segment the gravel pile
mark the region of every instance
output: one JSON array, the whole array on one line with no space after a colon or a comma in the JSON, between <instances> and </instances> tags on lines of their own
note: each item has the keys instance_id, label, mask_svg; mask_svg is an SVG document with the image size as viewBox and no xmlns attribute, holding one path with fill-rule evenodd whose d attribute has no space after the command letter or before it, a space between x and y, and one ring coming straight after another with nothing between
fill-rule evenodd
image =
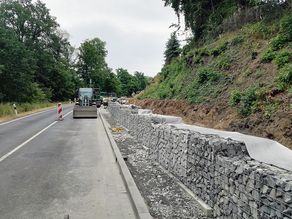
<instances>
[{"instance_id":1,"label":"gravel pile","mask_svg":"<svg viewBox=\"0 0 292 219\"><path fill-rule=\"evenodd\" d=\"M126 159L126 163L150 211L150 213L153 217L158 219L167 218L175 219L176 218L183 219L190 218L194 219L201 218L207 218L200 209L198 205L189 194L184 191L176 182L174 179L167 174L156 164L151 161L148 157L148 150L141 145L137 140L133 138L127 130L120 133L113 133L114 138L122 154ZM108 113L102 114L112 127L121 127L113 121Z\"/></svg>"}]
</instances>

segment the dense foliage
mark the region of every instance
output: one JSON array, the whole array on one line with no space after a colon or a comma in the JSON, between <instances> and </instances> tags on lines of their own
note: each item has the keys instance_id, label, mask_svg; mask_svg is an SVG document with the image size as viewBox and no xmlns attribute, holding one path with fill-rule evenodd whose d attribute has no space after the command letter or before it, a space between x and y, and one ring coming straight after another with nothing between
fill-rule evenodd
<instances>
[{"instance_id":1,"label":"dense foliage","mask_svg":"<svg viewBox=\"0 0 292 219\"><path fill-rule=\"evenodd\" d=\"M107 64L105 60L107 53L105 46L105 42L101 41L98 37L94 39L85 41L86 42L82 43L79 49L79 53L77 66L77 70L78 74L81 78L83 85L88 87L97 87L106 92L115 92L119 96L130 96L138 91L144 90L148 83L147 79L142 72L135 72L134 76L130 74L126 69L121 68L116 70L116 74L114 74Z\"/></svg>"},{"instance_id":2,"label":"dense foliage","mask_svg":"<svg viewBox=\"0 0 292 219\"><path fill-rule=\"evenodd\" d=\"M250 23L235 31L224 34L210 42L205 42L196 46L191 42L185 45L181 50L181 54L164 65L160 73L155 77L154 81L139 97L139 99L149 98L150 99L173 99L186 100L187 102L201 106L210 106L225 105L226 108L231 107L236 109L241 116L248 116L257 113L261 113L264 117L270 118L276 110L291 110L292 106L289 100L292 94L292 40L291 36L292 30L292 16L291 9L287 8L287 11L280 17L272 21L259 21L255 23Z\"/></svg>"},{"instance_id":3,"label":"dense foliage","mask_svg":"<svg viewBox=\"0 0 292 219\"><path fill-rule=\"evenodd\" d=\"M78 74L81 76L84 86L88 87L92 86L97 87L104 89L105 85L105 80L109 75L112 69L109 69L105 60L107 53L105 46L105 42L101 41L98 37L94 39L85 41L86 42L82 43L79 49L79 53L77 67Z\"/></svg>"},{"instance_id":4,"label":"dense foliage","mask_svg":"<svg viewBox=\"0 0 292 219\"><path fill-rule=\"evenodd\" d=\"M0 12L0 69L0 101L8 101L29 102L42 101L50 99L55 100L65 99L70 98L76 87L76 74L70 66L70 57L72 53L72 48L64 34L55 20L49 13L49 11L44 4L39 1L33 4L31 0L25 0L20 3L17 1L9 1L1 3Z\"/></svg>"},{"instance_id":5,"label":"dense foliage","mask_svg":"<svg viewBox=\"0 0 292 219\"><path fill-rule=\"evenodd\" d=\"M76 57L76 49L71 46L68 40L68 34L60 28L54 17L50 13L45 4L40 1L25 0L21 1L11 0L13 1L1 1L0 6L0 102L37 102L67 100L74 97L78 87L82 86L99 87L101 91L110 92L115 92L119 95L130 95L134 92L142 90L146 87L147 79L143 73L135 73L135 76L129 75L130 80L125 80L120 76L118 77L108 66L105 60L107 53L104 42L98 38L87 40L81 44ZM72 59L77 57L77 61Z\"/></svg>"},{"instance_id":6,"label":"dense foliage","mask_svg":"<svg viewBox=\"0 0 292 219\"><path fill-rule=\"evenodd\" d=\"M187 29L191 29L193 33L196 40L199 40L205 34L209 34L213 35L222 32L225 26L232 26L260 19L267 18L274 18L274 15L281 13L281 9L287 7L291 7L291 1L289 0L284 1L274 0L260 1L262 0L251 0L247 1L243 0L177 0L163 0L166 6L171 6L179 17L183 16L185 21L185 25ZM226 20L232 17L233 24L229 24L231 23Z\"/></svg>"},{"instance_id":7,"label":"dense foliage","mask_svg":"<svg viewBox=\"0 0 292 219\"><path fill-rule=\"evenodd\" d=\"M145 77L143 73L139 72L135 72L134 76L133 76L125 69L124 69L121 68L116 70L117 74L117 77L120 82L120 96L130 96L134 93L136 93L145 89L149 82L147 78L148 77Z\"/></svg>"}]
</instances>

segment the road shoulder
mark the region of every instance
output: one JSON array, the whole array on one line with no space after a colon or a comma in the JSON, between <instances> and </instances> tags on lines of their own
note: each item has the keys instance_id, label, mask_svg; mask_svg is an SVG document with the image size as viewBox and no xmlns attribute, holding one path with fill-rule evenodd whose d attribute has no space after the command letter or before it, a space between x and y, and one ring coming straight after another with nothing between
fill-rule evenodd
<instances>
[{"instance_id":1,"label":"road shoulder","mask_svg":"<svg viewBox=\"0 0 292 219\"><path fill-rule=\"evenodd\" d=\"M100 111L100 116L107 135L108 137L113 150L116 157L116 161L118 162L123 179L126 185L126 187L130 195L132 203L136 211L138 218L143 219L152 219L147 206L144 201L140 192L126 164L122 155L119 150L119 149L111 133L109 130L111 126L110 125L103 117L103 113L101 112Z\"/></svg>"}]
</instances>

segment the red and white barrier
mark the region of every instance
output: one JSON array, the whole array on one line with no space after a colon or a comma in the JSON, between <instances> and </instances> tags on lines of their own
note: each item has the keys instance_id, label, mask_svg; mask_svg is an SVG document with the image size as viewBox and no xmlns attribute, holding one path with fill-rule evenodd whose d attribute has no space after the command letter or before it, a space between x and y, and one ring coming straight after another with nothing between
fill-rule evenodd
<instances>
[{"instance_id":1,"label":"red and white barrier","mask_svg":"<svg viewBox=\"0 0 292 219\"><path fill-rule=\"evenodd\" d=\"M63 112L62 103L58 103L57 109L58 115L58 120L62 121L64 119L63 116Z\"/></svg>"}]
</instances>

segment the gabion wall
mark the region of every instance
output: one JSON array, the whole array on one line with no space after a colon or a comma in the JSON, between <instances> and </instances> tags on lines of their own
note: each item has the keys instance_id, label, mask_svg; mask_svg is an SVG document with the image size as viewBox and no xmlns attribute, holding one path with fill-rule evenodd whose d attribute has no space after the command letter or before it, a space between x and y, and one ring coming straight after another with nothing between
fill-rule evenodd
<instances>
[{"instance_id":1,"label":"gabion wall","mask_svg":"<svg viewBox=\"0 0 292 219\"><path fill-rule=\"evenodd\" d=\"M168 123L167 117L150 114L139 115L137 109L127 106L122 106L118 104L110 104L108 109L114 119L130 131L132 135L138 139L144 145L149 148L149 156L173 174L185 185L195 193L200 198L213 208L213 213L215 218L275 218L292 219L292 172L259 162L249 157L245 144L229 139L225 139L215 135L207 135L186 129L179 129ZM172 117L169 121L174 121Z\"/></svg>"}]
</instances>

